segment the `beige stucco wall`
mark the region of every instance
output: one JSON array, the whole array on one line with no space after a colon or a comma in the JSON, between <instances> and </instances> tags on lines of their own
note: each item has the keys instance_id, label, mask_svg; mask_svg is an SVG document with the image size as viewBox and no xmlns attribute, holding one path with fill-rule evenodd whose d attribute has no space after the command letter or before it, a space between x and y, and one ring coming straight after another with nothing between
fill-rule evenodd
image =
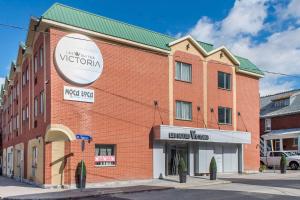
<instances>
[{"instance_id":1,"label":"beige stucco wall","mask_svg":"<svg viewBox=\"0 0 300 200\"><path fill-rule=\"evenodd\" d=\"M34 181L34 182L39 184L43 184L43 178L44 164L43 160L44 152L43 143L43 139L44 138L40 137L36 139L29 140L28 144L28 148L27 150L28 154L27 159L27 179ZM34 178L32 175L32 149L35 145L36 146L38 151L37 163L36 172L35 171L36 176Z\"/></svg>"},{"instance_id":2,"label":"beige stucco wall","mask_svg":"<svg viewBox=\"0 0 300 200\"><path fill-rule=\"evenodd\" d=\"M3 158L2 163L2 171L3 175L6 175L6 164L7 160L6 155L6 149L4 147L3 152L2 160Z\"/></svg>"},{"instance_id":3,"label":"beige stucco wall","mask_svg":"<svg viewBox=\"0 0 300 200\"><path fill-rule=\"evenodd\" d=\"M206 58L209 62L219 62L224 63L230 66L233 66L234 64L230 58L231 57L228 57L226 53L224 51L220 50L210 55ZM219 55L223 54L222 55L222 56Z\"/></svg>"},{"instance_id":4,"label":"beige stucco wall","mask_svg":"<svg viewBox=\"0 0 300 200\"><path fill-rule=\"evenodd\" d=\"M13 164L14 166L13 159L14 159L13 156L14 156L13 153L13 146L11 146L7 148L6 153L6 174L7 176L11 176L13 171ZM8 162L8 154L9 154L12 153L11 156L12 154L12 161Z\"/></svg>"},{"instance_id":5,"label":"beige stucco wall","mask_svg":"<svg viewBox=\"0 0 300 200\"><path fill-rule=\"evenodd\" d=\"M200 60L204 60L204 56L201 51L197 48L187 39L171 46L171 51L169 55L169 121L170 125L173 125L174 119L174 67L175 69L173 60L177 58L174 58L173 56L176 51L180 51L195 55L200 57L200 58L199 62L203 62Z\"/></svg>"},{"instance_id":6,"label":"beige stucco wall","mask_svg":"<svg viewBox=\"0 0 300 200\"><path fill-rule=\"evenodd\" d=\"M24 178L24 158L23 160L24 156L24 143L20 143L16 145L15 144L14 153L14 176L18 178ZM21 158L19 162L18 159L17 153L19 149L21 152Z\"/></svg>"},{"instance_id":7,"label":"beige stucco wall","mask_svg":"<svg viewBox=\"0 0 300 200\"><path fill-rule=\"evenodd\" d=\"M188 40L183 40L185 41L182 41L172 46L171 47L171 53L173 53L173 54L177 51L182 51L187 53L196 55L201 57L202 58L203 58L203 54ZM189 45L189 48L187 48L187 45Z\"/></svg>"},{"instance_id":8,"label":"beige stucco wall","mask_svg":"<svg viewBox=\"0 0 300 200\"><path fill-rule=\"evenodd\" d=\"M53 142L52 142L51 167L51 184L55 186L56 185L64 185L64 168L65 162L64 164L65 146L65 142L63 141L55 141Z\"/></svg>"}]
</instances>

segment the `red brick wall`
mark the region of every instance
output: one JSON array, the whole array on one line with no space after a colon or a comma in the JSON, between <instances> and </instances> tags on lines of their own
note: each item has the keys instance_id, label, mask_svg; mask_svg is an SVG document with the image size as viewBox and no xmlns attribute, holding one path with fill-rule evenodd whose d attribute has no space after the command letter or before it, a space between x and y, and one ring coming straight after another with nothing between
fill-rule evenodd
<instances>
[{"instance_id":1,"label":"red brick wall","mask_svg":"<svg viewBox=\"0 0 300 200\"><path fill-rule=\"evenodd\" d=\"M228 130L233 130L233 129L232 125L219 125L218 127L218 108L219 106L231 108L233 109L233 97L232 90L228 90L220 89L218 87L218 71L219 71L231 74L231 80L232 78L232 70L231 66L228 66L228 65L210 61L207 65L208 86L207 93L207 123L209 128L211 128L218 129L218 128ZM211 107L215 111L211 112Z\"/></svg>"},{"instance_id":2,"label":"red brick wall","mask_svg":"<svg viewBox=\"0 0 300 200\"><path fill-rule=\"evenodd\" d=\"M202 57L180 51L176 51L173 56L174 76L173 78L174 82L174 125L180 126L195 127L204 127L203 118L203 63L201 58ZM192 66L192 83L175 80L176 68L176 61L191 64ZM176 120L176 100L181 101L192 102L192 121ZM201 107L200 108L200 112L197 111L197 106Z\"/></svg>"},{"instance_id":3,"label":"red brick wall","mask_svg":"<svg viewBox=\"0 0 300 200\"><path fill-rule=\"evenodd\" d=\"M164 123L168 125L168 57L117 44L109 44L99 40L94 40L99 47L104 59L104 67L103 72L99 79L92 84L86 87L95 91L95 104L87 103L67 101L63 101L63 85L71 85L58 74L54 63L53 52L58 41L65 33L57 30L51 29L51 41L50 45L51 53L51 124L57 123L66 125L75 133L83 133L92 135L93 139L91 143L86 145L86 164L88 173L87 178L87 182L97 182L107 180L132 179L143 179L152 177L152 150L149 141L149 136L152 126L161 124L158 111L155 111L153 101L158 100L162 118ZM94 167L95 144L116 144L117 164L115 167ZM71 152L75 154L71 159L71 165L70 170L72 182L74 182L75 167L81 158L80 144L76 141L71 143Z\"/></svg>"},{"instance_id":4,"label":"red brick wall","mask_svg":"<svg viewBox=\"0 0 300 200\"><path fill-rule=\"evenodd\" d=\"M14 80L14 83L19 82L20 93L18 99L18 105L16 100L11 106L12 108L10 114L6 113L3 113L3 118L9 120L10 118L18 113L19 115L19 122L20 126L17 136L16 131L11 134L7 134L11 137L5 139L3 146L5 148L21 143L24 143L24 177L27 178L27 149L28 141L35 138L39 136L44 136L46 128L50 121L49 112L46 123L44 123L44 116L40 113L35 118L38 122L37 128L33 128L34 104L34 96L39 96L38 109L40 112L40 93L44 88L44 81L45 83L44 74L44 68L49 71L49 60L46 61L46 66L40 67L35 75L32 63L33 57L27 56L24 60L23 64L21 67L21 72L17 73ZM39 48L43 43L44 39L42 34L38 34L35 41L33 48L33 54L31 55L39 54ZM30 120L23 121L22 116L22 109L26 107L27 103L29 106L29 110ZM26 73L26 67L28 67L30 76L29 82L28 82L23 87L22 80L22 75L24 71ZM33 73L37 80L37 84L34 84L34 80ZM48 36L46 36L46 44L48 39L47 40ZM8 122L5 121L6 127ZM7 92L10 93L11 89Z\"/></svg>"},{"instance_id":5,"label":"red brick wall","mask_svg":"<svg viewBox=\"0 0 300 200\"><path fill-rule=\"evenodd\" d=\"M260 152L259 145L259 108L259 82L257 79L241 74L237 74L236 78L237 80L236 89L237 87L237 112L240 112L241 115L237 117L237 129L243 131L247 131L251 133L251 144L247 145L244 145L244 169L251 171L257 171L259 168L259 150Z\"/></svg>"},{"instance_id":6,"label":"red brick wall","mask_svg":"<svg viewBox=\"0 0 300 200\"><path fill-rule=\"evenodd\" d=\"M289 115L272 117L271 120L271 129L274 130L287 129L296 128L300 128L300 114L298 113L299 114L295 114ZM265 119L263 118L261 119L260 120L260 131L261 135L265 133Z\"/></svg>"}]
</instances>

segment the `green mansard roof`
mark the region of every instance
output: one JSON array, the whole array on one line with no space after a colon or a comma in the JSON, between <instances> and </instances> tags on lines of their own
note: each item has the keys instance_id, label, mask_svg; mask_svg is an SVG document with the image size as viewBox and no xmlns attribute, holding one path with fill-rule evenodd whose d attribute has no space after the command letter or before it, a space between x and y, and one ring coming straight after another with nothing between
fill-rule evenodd
<instances>
[{"instance_id":1,"label":"green mansard roof","mask_svg":"<svg viewBox=\"0 0 300 200\"><path fill-rule=\"evenodd\" d=\"M177 39L176 38L163 34L143 28L108 18L84 11L60 4L56 3L47 10L42 16L42 18L68 25L92 31L115 37L131 41L165 50L170 51L168 44L173 41ZM239 68L245 71L263 76L263 72L256 66L247 59L237 56L236 57L240 63ZM212 51L214 48L212 44L210 44L198 41L198 42L203 49L208 52Z\"/></svg>"}]
</instances>

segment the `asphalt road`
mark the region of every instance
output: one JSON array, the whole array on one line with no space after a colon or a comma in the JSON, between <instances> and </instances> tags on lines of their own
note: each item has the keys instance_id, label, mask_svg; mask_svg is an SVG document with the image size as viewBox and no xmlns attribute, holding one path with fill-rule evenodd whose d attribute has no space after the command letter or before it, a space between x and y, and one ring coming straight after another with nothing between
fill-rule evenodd
<instances>
[{"instance_id":1,"label":"asphalt road","mask_svg":"<svg viewBox=\"0 0 300 200\"><path fill-rule=\"evenodd\" d=\"M93 199L120 200L126 200L124 199L133 200L181 200L185 199L192 200L200 200L198 199L208 200L257 200L261 199L266 200L270 199L271 200L300 200L300 176L297 172L297 174L287 177L278 175L264 176L255 175L250 178L237 178L239 177L231 178L222 178L233 182L229 184L223 184L200 187L189 188L183 189L173 189L161 191L156 191L136 193L122 194L118 194L111 196L99 197Z\"/></svg>"},{"instance_id":2,"label":"asphalt road","mask_svg":"<svg viewBox=\"0 0 300 200\"><path fill-rule=\"evenodd\" d=\"M81 199L100 200L178 200L186 199L191 200L241 200L263 199L278 200L287 200L291 199L296 200L300 199L300 173L292 171L287 174L273 173L242 175L237 174L221 175L218 178L222 180L227 180L226 183L217 182L216 184L205 185L185 184L177 186L177 189L171 189L158 191L127 193L122 193L111 195L99 195L93 198L83 198ZM59 196L65 197L69 200L71 196L65 195L71 191L67 190L43 189L34 187L26 184L17 182L11 179L0 177L0 198L5 197L12 198L14 195L18 199L28 199L28 195L32 196L36 199L43 199L42 197L52 198L54 199ZM88 192L88 188L85 192Z\"/></svg>"}]
</instances>

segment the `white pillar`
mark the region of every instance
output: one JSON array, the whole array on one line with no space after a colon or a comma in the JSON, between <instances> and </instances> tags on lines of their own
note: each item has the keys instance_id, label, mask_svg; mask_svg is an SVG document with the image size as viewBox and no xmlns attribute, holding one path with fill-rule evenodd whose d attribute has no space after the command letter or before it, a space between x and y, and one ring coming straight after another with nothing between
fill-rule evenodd
<instances>
[{"instance_id":1,"label":"white pillar","mask_svg":"<svg viewBox=\"0 0 300 200\"><path fill-rule=\"evenodd\" d=\"M263 148L264 156L266 156L267 152L267 141L268 140L264 139L264 144Z\"/></svg>"},{"instance_id":2,"label":"white pillar","mask_svg":"<svg viewBox=\"0 0 300 200\"><path fill-rule=\"evenodd\" d=\"M189 169L189 174L190 176L194 176L195 169L194 168L194 164L195 166L194 161L194 143L189 143L188 146L188 154L189 158L188 159L189 164L188 171Z\"/></svg>"},{"instance_id":3,"label":"white pillar","mask_svg":"<svg viewBox=\"0 0 300 200\"><path fill-rule=\"evenodd\" d=\"M280 151L283 151L283 139L280 139Z\"/></svg>"}]
</instances>

